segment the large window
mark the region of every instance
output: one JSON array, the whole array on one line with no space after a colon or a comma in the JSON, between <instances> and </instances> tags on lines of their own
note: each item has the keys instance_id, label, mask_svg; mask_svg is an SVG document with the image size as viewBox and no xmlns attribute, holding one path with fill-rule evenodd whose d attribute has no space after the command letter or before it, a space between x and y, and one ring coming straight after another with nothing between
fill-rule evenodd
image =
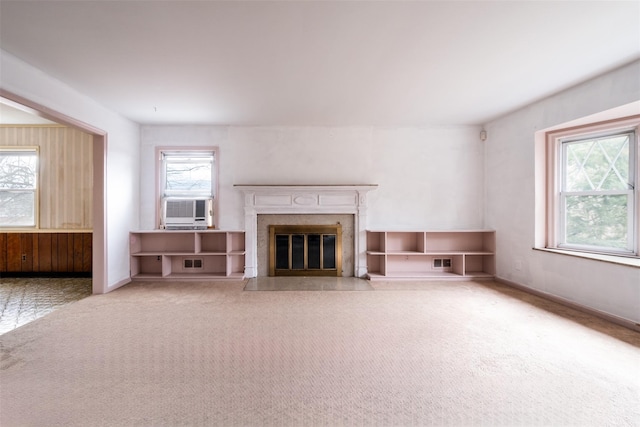
<instances>
[{"instance_id":1,"label":"large window","mask_svg":"<svg viewBox=\"0 0 640 427\"><path fill-rule=\"evenodd\" d=\"M37 223L37 191L38 151L37 147L0 147L0 227L35 227Z\"/></svg>"},{"instance_id":2,"label":"large window","mask_svg":"<svg viewBox=\"0 0 640 427\"><path fill-rule=\"evenodd\" d=\"M637 256L640 237L638 214L640 209L640 200L638 187L639 143L638 127L640 118L628 119L554 132L549 135L548 147L552 154L549 167L552 171L549 181L550 228L549 247L563 249L628 256Z\"/></svg>"}]
</instances>

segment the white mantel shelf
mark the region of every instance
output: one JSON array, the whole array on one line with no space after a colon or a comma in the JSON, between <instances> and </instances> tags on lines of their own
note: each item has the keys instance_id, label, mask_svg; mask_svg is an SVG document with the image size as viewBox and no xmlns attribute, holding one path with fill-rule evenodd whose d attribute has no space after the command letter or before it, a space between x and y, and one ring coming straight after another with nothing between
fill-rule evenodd
<instances>
[{"instance_id":1,"label":"white mantel shelf","mask_svg":"<svg viewBox=\"0 0 640 427\"><path fill-rule=\"evenodd\" d=\"M366 259L366 231L367 193L378 188L376 184L362 184L360 185L234 185L234 187L243 192L245 197L245 222L246 256L245 277L257 277L257 215L262 214L354 214L354 237L354 276L363 277L367 274Z\"/></svg>"},{"instance_id":2,"label":"white mantel shelf","mask_svg":"<svg viewBox=\"0 0 640 427\"><path fill-rule=\"evenodd\" d=\"M339 184L335 185L329 184L234 184L234 187L245 188L272 188L276 189L287 188L307 188L330 189L334 188L338 189L351 188L361 188L374 189L379 186L376 184Z\"/></svg>"}]
</instances>

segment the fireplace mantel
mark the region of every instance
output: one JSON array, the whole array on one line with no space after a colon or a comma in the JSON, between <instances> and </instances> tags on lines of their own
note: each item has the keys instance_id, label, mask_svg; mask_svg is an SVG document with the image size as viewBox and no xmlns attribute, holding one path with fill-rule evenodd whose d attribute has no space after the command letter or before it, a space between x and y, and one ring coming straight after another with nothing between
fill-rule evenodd
<instances>
[{"instance_id":1,"label":"fireplace mantel","mask_svg":"<svg viewBox=\"0 0 640 427\"><path fill-rule=\"evenodd\" d=\"M262 214L354 214L354 275L361 278L367 274L366 261L366 238L367 192L377 189L377 185L234 185L245 194L245 236L246 242L245 277L257 277L257 215Z\"/></svg>"}]
</instances>

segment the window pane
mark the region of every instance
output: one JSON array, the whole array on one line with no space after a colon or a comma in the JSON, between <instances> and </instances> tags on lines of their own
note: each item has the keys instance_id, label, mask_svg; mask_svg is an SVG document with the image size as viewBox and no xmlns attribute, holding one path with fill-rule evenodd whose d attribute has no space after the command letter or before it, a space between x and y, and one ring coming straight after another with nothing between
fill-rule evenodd
<instances>
[{"instance_id":1,"label":"window pane","mask_svg":"<svg viewBox=\"0 0 640 427\"><path fill-rule=\"evenodd\" d=\"M336 235L323 235L323 269L336 269Z\"/></svg>"},{"instance_id":2,"label":"window pane","mask_svg":"<svg viewBox=\"0 0 640 427\"><path fill-rule=\"evenodd\" d=\"M292 249L291 262L292 264L291 269L304 269L304 245L305 235L291 235Z\"/></svg>"},{"instance_id":3,"label":"window pane","mask_svg":"<svg viewBox=\"0 0 640 427\"><path fill-rule=\"evenodd\" d=\"M35 189L36 185L36 177L37 157L36 152L25 152L5 151L0 153L0 189Z\"/></svg>"},{"instance_id":4,"label":"window pane","mask_svg":"<svg viewBox=\"0 0 640 427\"><path fill-rule=\"evenodd\" d=\"M0 150L0 226L35 226L35 192L37 181L37 151L25 149L26 150Z\"/></svg>"},{"instance_id":5,"label":"window pane","mask_svg":"<svg viewBox=\"0 0 640 427\"><path fill-rule=\"evenodd\" d=\"M35 226L35 191L4 191L0 190L0 225L5 226Z\"/></svg>"},{"instance_id":6,"label":"window pane","mask_svg":"<svg viewBox=\"0 0 640 427\"><path fill-rule=\"evenodd\" d=\"M320 248L320 234L310 234L307 236L308 246L308 269L321 269L320 256L321 253Z\"/></svg>"},{"instance_id":7,"label":"window pane","mask_svg":"<svg viewBox=\"0 0 640 427\"><path fill-rule=\"evenodd\" d=\"M587 140L583 141L566 143L565 160L565 190L572 191L627 190L629 181L629 156L630 148L629 144L630 138L629 134L624 134Z\"/></svg>"},{"instance_id":8,"label":"window pane","mask_svg":"<svg viewBox=\"0 0 640 427\"><path fill-rule=\"evenodd\" d=\"M189 193L193 192L211 194L212 186L212 171L213 163L211 158L196 158L172 157L166 160L166 190L173 192L182 192Z\"/></svg>"},{"instance_id":9,"label":"window pane","mask_svg":"<svg viewBox=\"0 0 640 427\"><path fill-rule=\"evenodd\" d=\"M289 269L289 235L276 235L276 248L275 250L276 254L275 269Z\"/></svg>"},{"instance_id":10,"label":"window pane","mask_svg":"<svg viewBox=\"0 0 640 427\"><path fill-rule=\"evenodd\" d=\"M601 196L566 196L566 244L588 245L622 249L627 249L628 239L627 220L628 216L627 195L603 195Z\"/></svg>"}]
</instances>

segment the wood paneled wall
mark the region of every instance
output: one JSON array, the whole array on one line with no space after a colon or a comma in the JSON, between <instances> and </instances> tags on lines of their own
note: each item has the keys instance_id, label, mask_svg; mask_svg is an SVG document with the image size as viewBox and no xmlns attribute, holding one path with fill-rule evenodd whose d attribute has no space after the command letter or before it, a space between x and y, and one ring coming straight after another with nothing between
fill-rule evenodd
<instances>
[{"instance_id":1,"label":"wood paneled wall","mask_svg":"<svg viewBox=\"0 0 640 427\"><path fill-rule=\"evenodd\" d=\"M0 233L0 277L5 273L90 273L92 269L92 234L83 232L71 233Z\"/></svg>"},{"instance_id":2,"label":"wood paneled wall","mask_svg":"<svg viewBox=\"0 0 640 427\"><path fill-rule=\"evenodd\" d=\"M0 130L0 146L39 146L39 228L44 229L60 230L67 229L92 229L93 157L93 145L92 136L75 129L58 125L46 126L15 126L1 125Z\"/></svg>"}]
</instances>

